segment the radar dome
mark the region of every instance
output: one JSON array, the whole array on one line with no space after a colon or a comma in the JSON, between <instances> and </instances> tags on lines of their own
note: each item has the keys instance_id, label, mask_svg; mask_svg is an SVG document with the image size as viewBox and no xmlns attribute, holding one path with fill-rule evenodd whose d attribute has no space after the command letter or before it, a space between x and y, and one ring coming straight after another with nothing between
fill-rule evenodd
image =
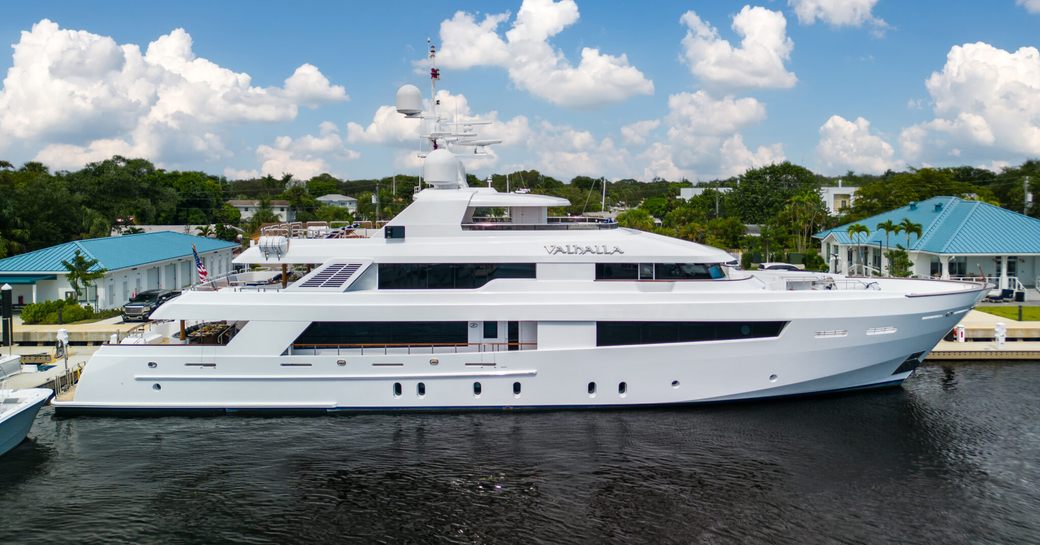
<instances>
[{"instance_id":1,"label":"radar dome","mask_svg":"<svg viewBox=\"0 0 1040 545\"><path fill-rule=\"evenodd\" d=\"M415 117L422 113L423 108L421 92L415 85L407 84L399 88L396 94L396 111L408 117Z\"/></svg>"},{"instance_id":2,"label":"radar dome","mask_svg":"<svg viewBox=\"0 0 1040 545\"><path fill-rule=\"evenodd\" d=\"M464 168L460 160L451 152L445 149L437 149L428 154L423 164L423 177L425 182L437 189L456 189L462 187L466 177Z\"/></svg>"}]
</instances>

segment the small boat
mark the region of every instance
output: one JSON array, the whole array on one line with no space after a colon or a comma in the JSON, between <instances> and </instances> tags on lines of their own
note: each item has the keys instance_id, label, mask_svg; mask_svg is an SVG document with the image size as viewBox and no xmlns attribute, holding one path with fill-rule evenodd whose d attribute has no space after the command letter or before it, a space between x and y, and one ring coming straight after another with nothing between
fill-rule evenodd
<instances>
[{"instance_id":1,"label":"small boat","mask_svg":"<svg viewBox=\"0 0 1040 545\"><path fill-rule=\"evenodd\" d=\"M0 455L3 455L21 443L26 437L39 410L51 397L54 393L49 389L38 389L0 390Z\"/></svg>"}]
</instances>

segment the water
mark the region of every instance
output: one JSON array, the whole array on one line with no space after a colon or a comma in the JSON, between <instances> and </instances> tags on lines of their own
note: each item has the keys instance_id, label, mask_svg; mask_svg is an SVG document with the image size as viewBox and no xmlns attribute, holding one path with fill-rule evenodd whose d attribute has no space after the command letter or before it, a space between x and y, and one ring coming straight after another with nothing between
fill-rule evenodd
<instances>
[{"instance_id":1,"label":"water","mask_svg":"<svg viewBox=\"0 0 1040 545\"><path fill-rule=\"evenodd\" d=\"M646 411L377 415L330 417L85 418L55 419L46 407L30 433L35 439L0 459L0 543L296 543L970 543L1039 543L1040 535L1040 364L925 366L900 389L791 401Z\"/></svg>"}]
</instances>

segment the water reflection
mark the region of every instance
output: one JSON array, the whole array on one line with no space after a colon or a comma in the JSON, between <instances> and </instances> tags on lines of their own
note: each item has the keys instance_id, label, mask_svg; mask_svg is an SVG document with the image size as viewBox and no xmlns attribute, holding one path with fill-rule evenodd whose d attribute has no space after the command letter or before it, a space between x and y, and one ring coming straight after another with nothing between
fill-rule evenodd
<instances>
[{"instance_id":1,"label":"water reflection","mask_svg":"<svg viewBox=\"0 0 1040 545\"><path fill-rule=\"evenodd\" d=\"M0 459L0 541L51 542L59 538L82 541L314 543L373 542L435 543L736 543L919 542L1034 541L1040 526L1033 512L1040 499L1031 483L1040 481L1040 410L1034 393L1040 385L1040 366L924 367L901 389L801 400L660 411L385 415L361 415L336 418L280 418L40 419L33 431L40 454L9 477L8 457ZM24 506L42 504L61 510L68 529L53 527L53 518Z\"/></svg>"}]
</instances>

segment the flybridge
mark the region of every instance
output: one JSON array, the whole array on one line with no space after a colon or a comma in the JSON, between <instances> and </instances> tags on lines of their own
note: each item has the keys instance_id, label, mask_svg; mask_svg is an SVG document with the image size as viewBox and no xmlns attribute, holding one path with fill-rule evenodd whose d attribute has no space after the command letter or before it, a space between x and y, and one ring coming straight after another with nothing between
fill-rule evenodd
<instances>
[{"instance_id":1,"label":"flybridge","mask_svg":"<svg viewBox=\"0 0 1040 545\"><path fill-rule=\"evenodd\" d=\"M605 245L579 245L571 244L559 245L552 244L544 246L549 255L557 255L561 254L572 255L605 255L624 254L624 252L619 246Z\"/></svg>"}]
</instances>

